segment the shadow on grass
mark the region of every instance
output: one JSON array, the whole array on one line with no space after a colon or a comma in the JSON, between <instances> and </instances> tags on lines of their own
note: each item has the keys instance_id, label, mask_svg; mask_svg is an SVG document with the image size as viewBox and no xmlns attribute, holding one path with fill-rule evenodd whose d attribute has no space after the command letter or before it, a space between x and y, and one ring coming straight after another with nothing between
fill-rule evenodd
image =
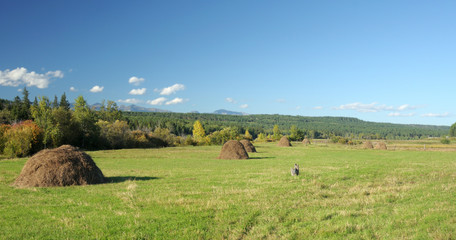
<instances>
[{"instance_id":1,"label":"shadow on grass","mask_svg":"<svg viewBox=\"0 0 456 240\"><path fill-rule=\"evenodd\" d=\"M128 181L144 181L160 179L157 177L145 177L127 176L117 176L115 177L106 177L106 183L118 183Z\"/></svg>"},{"instance_id":2,"label":"shadow on grass","mask_svg":"<svg viewBox=\"0 0 456 240\"><path fill-rule=\"evenodd\" d=\"M276 157L249 157L249 159L271 159Z\"/></svg>"}]
</instances>

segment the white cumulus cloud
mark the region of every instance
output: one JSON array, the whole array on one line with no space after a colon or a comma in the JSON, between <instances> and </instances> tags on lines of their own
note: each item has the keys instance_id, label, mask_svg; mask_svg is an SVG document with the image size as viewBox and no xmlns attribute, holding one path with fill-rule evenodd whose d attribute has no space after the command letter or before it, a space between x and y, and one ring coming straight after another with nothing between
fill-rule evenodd
<instances>
[{"instance_id":1,"label":"white cumulus cloud","mask_svg":"<svg viewBox=\"0 0 456 240\"><path fill-rule=\"evenodd\" d=\"M129 79L129 83L134 85L137 86L141 84L141 83L145 81L145 79L143 78L139 78L135 76L134 76Z\"/></svg>"},{"instance_id":2,"label":"white cumulus cloud","mask_svg":"<svg viewBox=\"0 0 456 240\"><path fill-rule=\"evenodd\" d=\"M124 100L120 99L117 101L121 103L134 104L138 104L143 102L143 101L138 99L132 98L130 99L126 99Z\"/></svg>"},{"instance_id":3,"label":"white cumulus cloud","mask_svg":"<svg viewBox=\"0 0 456 240\"><path fill-rule=\"evenodd\" d=\"M153 100L148 100L147 103L151 105L162 105L167 99L163 97L158 98Z\"/></svg>"},{"instance_id":4,"label":"white cumulus cloud","mask_svg":"<svg viewBox=\"0 0 456 240\"><path fill-rule=\"evenodd\" d=\"M33 86L40 88L47 88L52 78L63 78L64 76L63 72L59 70L55 71L49 71L46 73L41 74L33 71L29 72L26 68L22 67L11 70L7 69L4 71L0 71L0 86L9 86L16 87L20 85Z\"/></svg>"},{"instance_id":5,"label":"white cumulus cloud","mask_svg":"<svg viewBox=\"0 0 456 240\"><path fill-rule=\"evenodd\" d=\"M377 104L379 103L374 102L369 104L365 104L357 102L356 103L352 103L343 105L341 105L338 107L333 108L333 109L338 110L354 110L360 112L377 112L389 110L394 110L394 107L390 106L382 105Z\"/></svg>"},{"instance_id":6,"label":"white cumulus cloud","mask_svg":"<svg viewBox=\"0 0 456 240\"><path fill-rule=\"evenodd\" d=\"M176 98L170 101L166 102L166 105L171 105L183 103L185 101L181 98Z\"/></svg>"},{"instance_id":7,"label":"white cumulus cloud","mask_svg":"<svg viewBox=\"0 0 456 240\"><path fill-rule=\"evenodd\" d=\"M98 93L103 91L104 87L103 86L99 86L97 85L93 87L90 89L90 92L94 93Z\"/></svg>"},{"instance_id":8,"label":"white cumulus cloud","mask_svg":"<svg viewBox=\"0 0 456 240\"><path fill-rule=\"evenodd\" d=\"M157 91L160 91L160 95L170 95L177 92L178 91L186 89L184 88L186 87L182 84L175 84L171 86Z\"/></svg>"},{"instance_id":9,"label":"white cumulus cloud","mask_svg":"<svg viewBox=\"0 0 456 240\"><path fill-rule=\"evenodd\" d=\"M70 89L71 92L77 92L77 89L75 87L71 86Z\"/></svg>"},{"instance_id":10,"label":"white cumulus cloud","mask_svg":"<svg viewBox=\"0 0 456 240\"><path fill-rule=\"evenodd\" d=\"M239 108L241 108L243 109L248 108L248 104L243 104L239 106L241 107Z\"/></svg>"},{"instance_id":11,"label":"white cumulus cloud","mask_svg":"<svg viewBox=\"0 0 456 240\"><path fill-rule=\"evenodd\" d=\"M146 88L142 88L140 89L132 89L129 93L129 94L134 95L141 95L145 94L146 90Z\"/></svg>"},{"instance_id":12,"label":"white cumulus cloud","mask_svg":"<svg viewBox=\"0 0 456 240\"><path fill-rule=\"evenodd\" d=\"M324 108L321 106L316 106L314 107L313 108L313 109L318 110L320 110Z\"/></svg>"}]
</instances>

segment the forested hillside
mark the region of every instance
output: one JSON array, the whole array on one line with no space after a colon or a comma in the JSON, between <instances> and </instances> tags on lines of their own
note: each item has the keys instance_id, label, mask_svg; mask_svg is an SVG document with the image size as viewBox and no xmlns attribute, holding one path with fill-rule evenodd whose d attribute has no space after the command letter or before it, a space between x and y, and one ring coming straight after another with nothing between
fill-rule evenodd
<instances>
[{"instance_id":1,"label":"forested hillside","mask_svg":"<svg viewBox=\"0 0 456 240\"><path fill-rule=\"evenodd\" d=\"M341 117L312 117L277 115L250 115L242 116L211 114L189 113L155 113L133 112L123 112L132 128L148 128L153 129L157 127L167 128L177 135L182 135L191 134L194 121L200 120L204 127L207 133L220 130L226 127L236 127L241 134L247 130L252 134L254 138L260 133L271 134L273 129L274 125L278 125L281 132L288 135L292 126L295 126L310 138L326 138L334 135L339 136L359 138L363 138L414 139L424 137L437 137L448 135L449 130L449 126L413 125L367 122L355 118Z\"/></svg>"}]
</instances>

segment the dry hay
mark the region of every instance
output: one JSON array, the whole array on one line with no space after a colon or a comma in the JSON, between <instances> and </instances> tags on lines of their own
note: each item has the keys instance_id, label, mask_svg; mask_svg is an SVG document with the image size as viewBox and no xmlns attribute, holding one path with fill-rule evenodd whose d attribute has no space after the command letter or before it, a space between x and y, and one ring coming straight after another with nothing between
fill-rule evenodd
<instances>
[{"instance_id":1,"label":"dry hay","mask_svg":"<svg viewBox=\"0 0 456 240\"><path fill-rule=\"evenodd\" d=\"M288 147L292 146L290 142L286 136L283 136L278 143L278 146L284 147Z\"/></svg>"},{"instance_id":2,"label":"dry hay","mask_svg":"<svg viewBox=\"0 0 456 240\"><path fill-rule=\"evenodd\" d=\"M309 139L307 138L303 138L305 139L301 142L306 145L310 145L311 143Z\"/></svg>"},{"instance_id":3,"label":"dry hay","mask_svg":"<svg viewBox=\"0 0 456 240\"><path fill-rule=\"evenodd\" d=\"M238 141L234 140L230 140L223 145L221 152L218 158L219 159L248 159L249 157L245 149L243 144Z\"/></svg>"},{"instance_id":4,"label":"dry hay","mask_svg":"<svg viewBox=\"0 0 456 240\"><path fill-rule=\"evenodd\" d=\"M58 148L42 150L30 158L26 163L19 176L14 183L15 186L24 187L43 187L62 186L79 185L96 184L105 182L105 178L100 170L90 156L77 148L69 145L64 145Z\"/></svg>"},{"instance_id":5,"label":"dry hay","mask_svg":"<svg viewBox=\"0 0 456 240\"><path fill-rule=\"evenodd\" d=\"M243 144L244 148L245 148L246 152L256 152L256 150L253 144L248 140L244 139L245 140L241 140L240 143Z\"/></svg>"},{"instance_id":6,"label":"dry hay","mask_svg":"<svg viewBox=\"0 0 456 240\"><path fill-rule=\"evenodd\" d=\"M365 141L362 146L363 149L373 149L374 148L372 142L370 141Z\"/></svg>"},{"instance_id":7,"label":"dry hay","mask_svg":"<svg viewBox=\"0 0 456 240\"><path fill-rule=\"evenodd\" d=\"M386 146L385 142L379 142L375 145L375 149L386 150L387 150L387 146Z\"/></svg>"}]
</instances>

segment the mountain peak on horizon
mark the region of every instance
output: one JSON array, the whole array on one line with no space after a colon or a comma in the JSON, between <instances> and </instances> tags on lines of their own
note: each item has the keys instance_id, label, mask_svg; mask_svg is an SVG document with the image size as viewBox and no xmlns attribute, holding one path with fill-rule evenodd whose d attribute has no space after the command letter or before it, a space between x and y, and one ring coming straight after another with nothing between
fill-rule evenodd
<instances>
[{"instance_id":1,"label":"mountain peak on horizon","mask_svg":"<svg viewBox=\"0 0 456 240\"><path fill-rule=\"evenodd\" d=\"M248 113L240 112L231 111L224 109L220 109L215 111L214 110L214 114L230 115L249 115Z\"/></svg>"}]
</instances>

